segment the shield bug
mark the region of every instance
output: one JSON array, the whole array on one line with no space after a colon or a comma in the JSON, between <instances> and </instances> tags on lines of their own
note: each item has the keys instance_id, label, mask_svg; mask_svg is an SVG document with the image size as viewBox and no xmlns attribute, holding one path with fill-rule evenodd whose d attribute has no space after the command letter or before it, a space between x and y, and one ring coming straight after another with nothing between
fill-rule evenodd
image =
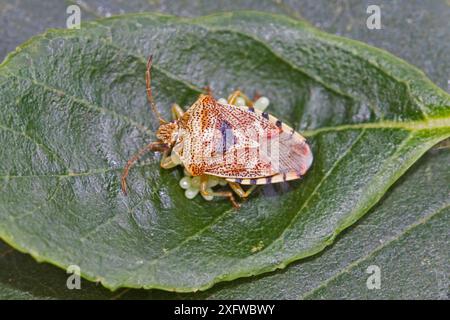
<instances>
[{"instance_id":1,"label":"shield bug","mask_svg":"<svg viewBox=\"0 0 450 320\"><path fill-rule=\"evenodd\" d=\"M167 169L180 165L184 167L186 174L198 180L200 193L207 199L215 196L228 197L234 207L238 208L240 204L234 199L234 194L242 198L247 198L257 185L269 184L298 179L304 175L312 164L313 156L310 148L303 136L275 117L257 108L258 103L267 106L268 102L266 98L255 103L240 91L236 91L228 97L227 102L223 99L215 100L211 94L201 94L195 103L185 111L176 104L172 104L172 121L166 121L160 115L153 99L151 84L151 76L152 56L147 62L146 79L146 87L147 97L152 110L159 120L160 125L156 133L158 141L148 144L129 159L123 171L121 185L123 192L127 193L126 181L130 168L146 153L152 151L162 152L161 167ZM212 177L220 179L220 185L228 184L231 190L213 191L208 181ZM242 189L242 185L251 185L247 190Z\"/></svg>"}]
</instances>

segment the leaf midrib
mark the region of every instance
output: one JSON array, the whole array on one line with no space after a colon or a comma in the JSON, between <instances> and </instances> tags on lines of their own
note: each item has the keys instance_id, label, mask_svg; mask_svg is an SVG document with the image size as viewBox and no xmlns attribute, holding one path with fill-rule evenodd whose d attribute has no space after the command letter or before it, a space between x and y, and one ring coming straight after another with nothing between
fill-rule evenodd
<instances>
[{"instance_id":1,"label":"leaf midrib","mask_svg":"<svg viewBox=\"0 0 450 320\"><path fill-rule=\"evenodd\" d=\"M349 124L339 125L331 127L323 127L316 129L306 130L302 131L302 135L307 137L311 137L321 133L341 131L345 130L364 129L402 129L413 132L418 131L436 129L447 129L450 133L450 117L436 117L432 118L428 118L428 120L403 122L399 121L389 121L371 122L367 122L356 124Z\"/></svg>"},{"instance_id":2,"label":"leaf midrib","mask_svg":"<svg viewBox=\"0 0 450 320\"><path fill-rule=\"evenodd\" d=\"M403 122L389 121L370 122L355 124L347 124L330 127L322 127L317 129L305 130L300 133L307 137L312 137L318 134L329 132L333 132L346 130L363 129L402 129L412 131L429 130L434 129L447 128L450 132L450 117L435 117L428 120ZM63 95L75 102L79 103L100 113L109 114L115 117L123 120L139 129L143 132L152 135L152 131L146 126L138 122L126 115L121 114L109 109L90 102L82 98L78 98L68 93L63 90L38 81L20 76L8 71L9 76L28 81L35 85L40 86L46 90L56 93L58 96ZM10 175L0 176L1 179L24 177L73 176L88 175L92 173L97 174L102 172L107 172L110 168L91 169L86 172L64 174L44 175L15 175L17 176ZM0 124L1 128L23 136L29 139L37 145L47 150L51 150L22 132L13 129ZM51 154L59 158L59 156L51 151Z\"/></svg>"}]
</instances>

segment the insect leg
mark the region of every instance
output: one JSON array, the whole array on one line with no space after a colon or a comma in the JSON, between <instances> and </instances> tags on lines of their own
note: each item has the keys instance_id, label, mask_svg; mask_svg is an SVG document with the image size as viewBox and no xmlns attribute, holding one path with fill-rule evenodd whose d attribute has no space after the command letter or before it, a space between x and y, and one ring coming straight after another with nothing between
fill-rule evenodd
<instances>
[{"instance_id":1,"label":"insect leg","mask_svg":"<svg viewBox=\"0 0 450 320\"><path fill-rule=\"evenodd\" d=\"M172 109L171 107L172 112L172 116L174 120L178 120L179 119L183 116L184 112L183 110L178 104L174 103L173 105L172 103Z\"/></svg>"},{"instance_id":2,"label":"insect leg","mask_svg":"<svg viewBox=\"0 0 450 320\"><path fill-rule=\"evenodd\" d=\"M253 185L246 191L244 191L240 184L233 182L229 182L228 184L237 195L242 198L246 198L254 191L257 186L258 185Z\"/></svg>"},{"instance_id":3,"label":"insect leg","mask_svg":"<svg viewBox=\"0 0 450 320\"><path fill-rule=\"evenodd\" d=\"M174 167L180 164L180 162L175 162L172 157L169 153L169 151L165 151L163 154L160 164L163 169L169 169Z\"/></svg>"},{"instance_id":4,"label":"insect leg","mask_svg":"<svg viewBox=\"0 0 450 320\"><path fill-rule=\"evenodd\" d=\"M247 106L252 107L253 105L253 101L247 96L240 91L239 90L235 90L228 98L228 104L234 105L236 103L236 99L239 97L241 97L244 99Z\"/></svg>"},{"instance_id":5,"label":"insect leg","mask_svg":"<svg viewBox=\"0 0 450 320\"><path fill-rule=\"evenodd\" d=\"M143 156L147 153L151 151L167 151L167 145L161 142L153 142L141 149L128 160L126 165L122 173L121 180L121 185L122 191L126 196L127 194L127 188L126 179L129 173L129 171L136 162Z\"/></svg>"},{"instance_id":6,"label":"insect leg","mask_svg":"<svg viewBox=\"0 0 450 320\"><path fill-rule=\"evenodd\" d=\"M208 85L203 88L206 94L206 95L213 96L213 93L211 87Z\"/></svg>"},{"instance_id":7,"label":"insect leg","mask_svg":"<svg viewBox=\"0 0 450 320\"><path fill-rule=\"evenodd\" d=\"M233 206L237 209L241 206L235 201L233 194L231 191L216 191L210 192L207 190L208 176L206 175L202 175L201 178L200 189L200 193L204 196L208 196L212 195L213 196L228 197Z\"/></svg>"}]
</instances>

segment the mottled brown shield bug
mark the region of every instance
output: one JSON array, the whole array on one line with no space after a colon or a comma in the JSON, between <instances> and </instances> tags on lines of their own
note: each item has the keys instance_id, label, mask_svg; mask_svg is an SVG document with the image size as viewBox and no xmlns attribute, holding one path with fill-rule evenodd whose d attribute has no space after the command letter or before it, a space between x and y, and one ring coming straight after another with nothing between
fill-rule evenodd
<instances>
[{"instance_id":1,"label":"mottled brown shield bug","mask_svg":"<svg viewBox=\"0 0 450 320\"><path fill-rule=\"evenodd\" d=\"M194 104L185 111L175 103L172 107L173 120L169 122L163 119L157 109L153 99L151 85L151 76L152 56L147 62L146 81L146 88L148 100L154 113L159 119L160 125L156 133L158 141L150 143L129 159L122 174L121 185L123 192L127 192L126 179L130 169L143 155L150 151L162 152L161 167L167 169L180 165L184 167L187 174L194 177L199 177L199 191L206 199L215 196L228 197L235 208L240 207L234 197L234 193L243 198L247 198L257 185L282 182L301 178L311 166L313 159L311 150L304 137L275 117L257 108L255 102L239 91L235 91L226 101L214 99L211 93L201 95ZM213 191L208 183L209 177L217 177L225 180L232 190L220 191ZM252 185L245 192L241 185Z\"/></svg>"}]
</instances>

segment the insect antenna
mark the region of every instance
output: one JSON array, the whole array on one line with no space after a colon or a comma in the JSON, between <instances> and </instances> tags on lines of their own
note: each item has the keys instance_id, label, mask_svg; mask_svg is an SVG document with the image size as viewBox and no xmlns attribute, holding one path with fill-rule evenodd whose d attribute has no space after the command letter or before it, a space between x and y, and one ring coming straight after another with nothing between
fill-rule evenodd
<instances>
[{"instance_id":1,"label":"insect antenna","mask_svg":"<svg viewBox=\"0 0 450 320\"><path fill-rule=\"evenodd\" d=\"M153 98L151 86L151 69L153 60L153 56L151 54L147 62L146 73L146 86L147 98L149 102L153 112L156 116L161 124L167 123L167 121L162 118L157 108Z\"/></svg>"}]
</instances>

